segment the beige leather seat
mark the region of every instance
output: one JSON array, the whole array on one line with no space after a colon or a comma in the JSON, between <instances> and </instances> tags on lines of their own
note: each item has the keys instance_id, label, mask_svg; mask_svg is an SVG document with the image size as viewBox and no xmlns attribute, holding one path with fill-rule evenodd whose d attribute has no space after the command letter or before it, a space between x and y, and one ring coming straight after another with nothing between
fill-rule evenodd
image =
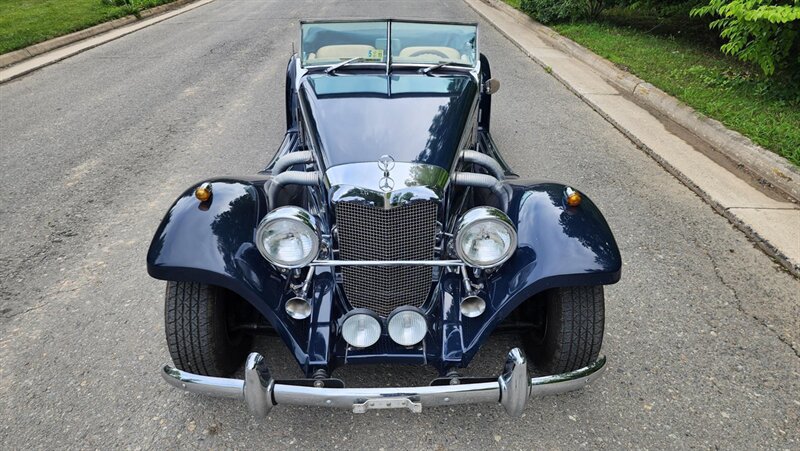
<instances>
[{"instance_id":1,"label":"beige leather seat","mask_svg":"<svg viewBox=\"0 0 800 451\"><path fill-rule=\"evenodd\" d=\"M446 55L447 58L451 60L461 60L462 56L459 51L451 47L439 46L414 46L412 47L406 47L401 50L398 56L404 58L413 58L412 55L418 55L415 57L422 57L428 54L437 55L441 54Z\"/></svg>"},{"instance_id":2,"label":"beige leather seat","mask_svg":"<svg viewBox=\"0 0 800 451\"><path fill-rule=\"evenodd\" d=\"M308 55L308 59L335 60L344 60L359 57L367 57L370 50L375 50L375 47L367 45L331 45L320 47L316 53L311 53Z\"/></svg>"}]
</instances>

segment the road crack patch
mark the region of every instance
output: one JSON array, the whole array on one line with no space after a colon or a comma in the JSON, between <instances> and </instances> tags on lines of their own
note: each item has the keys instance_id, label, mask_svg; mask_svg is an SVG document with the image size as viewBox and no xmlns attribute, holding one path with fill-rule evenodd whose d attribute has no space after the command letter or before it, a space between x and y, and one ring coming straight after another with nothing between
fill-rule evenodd
<instances>
[{"instance_id":1,"label":"road crack patch","mask_svg":"<svg viewBox=\"0 0 800 451\"><path fill-rule=\"evenodd\" d=\"M732 295L735 301L734 305L740 313L754 320L766 329L780 341L791 349L795 356L800 358L800 350L786 337L774 328L770 326L767 321L754 314L748 312L744 309L742 301L736 289L726 281L720 270L719 266L709 250L703 246L698 246L704 252L711 264L714 274L719 281Z\"/></svg>"}]
</instances>

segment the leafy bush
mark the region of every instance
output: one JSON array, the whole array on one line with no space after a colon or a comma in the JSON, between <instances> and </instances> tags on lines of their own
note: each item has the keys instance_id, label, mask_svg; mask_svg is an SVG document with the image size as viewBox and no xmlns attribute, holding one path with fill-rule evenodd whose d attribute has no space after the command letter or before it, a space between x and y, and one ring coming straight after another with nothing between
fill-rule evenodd
<instances>
[{"instance_id":1,"label":"leafy bush","mask_svg":"<svg viewBox=\"0 0 800 451\"><path fill-rule=\"evenodd\" d=\"M757 64L766 75L772 75L778 72L788 73L797 82L800 77L800 0L710 0L708 5L695 8L691 12L691 16L702 16L711 15L719 18L710 23L711 28L721 30L720 36L728 41L720 47L724 53L736 56L741 60Z\"/></svg>"},{"instance_id":2,"label":"leafy bush","mask_svg":"<svg viewBox=\"0 0 800 451\"><path fill-rule=\"evenodd\" d=\"M521 0L520 5L520 9L543 23L549 23L560 22L585 18L593 18L599 15L605 5L605 0Z\"/></svg>"}]
</instances>

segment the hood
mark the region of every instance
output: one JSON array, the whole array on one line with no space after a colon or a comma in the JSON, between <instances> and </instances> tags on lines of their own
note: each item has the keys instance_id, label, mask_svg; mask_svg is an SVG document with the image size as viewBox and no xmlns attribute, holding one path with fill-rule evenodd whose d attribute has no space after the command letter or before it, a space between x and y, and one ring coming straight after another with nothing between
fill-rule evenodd
<instances>
[{"instance_id":1,"label":"hood","mask_svg":"<svg viewBox=\"0 0 800 451\"><path fill-rule=\"evenodd\" d=\"M399 75L345 74L340 75L313 74L306 76L301 85L300 99L308 114L309 132L313 133L326 168L355 163L376 162L384 155L390 156L394 161L437 166L449 171L458 152L459 145L478 91L476 82L468 73L445 76L428 76L416 73Z\"/></svg>"}]
</instances>

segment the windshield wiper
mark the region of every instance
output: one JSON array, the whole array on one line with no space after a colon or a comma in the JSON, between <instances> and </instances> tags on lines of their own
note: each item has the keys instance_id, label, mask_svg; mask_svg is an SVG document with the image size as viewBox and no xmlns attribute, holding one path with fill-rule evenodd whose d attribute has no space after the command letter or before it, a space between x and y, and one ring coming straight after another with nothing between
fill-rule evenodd
<instances>
[{"instance_id":1,"label":"windshield wiper","mask_svg":"<svg viewBox=\"0 0 800 451\"><path fill-rule=\"evenodd\" d=\"M329 74L333 72L342 67L351 63L360 61L364 59L363 57L356 57L349 59L336 64L325 69L325 74Z\"/></svg>"},{"instance_id":2,"label":"windshield wiper","mask_svg":"<svg viewBox=\"0 0 800 451\"><path fill-rule=\"evenodd\" d=\"M429 75L431 71L437 70L444 67L469 67L469 65L461 63L453 62L444 62L439 64L425 68L420 69L419 72L425 75Z\"/></svg>"}]
</instances>

